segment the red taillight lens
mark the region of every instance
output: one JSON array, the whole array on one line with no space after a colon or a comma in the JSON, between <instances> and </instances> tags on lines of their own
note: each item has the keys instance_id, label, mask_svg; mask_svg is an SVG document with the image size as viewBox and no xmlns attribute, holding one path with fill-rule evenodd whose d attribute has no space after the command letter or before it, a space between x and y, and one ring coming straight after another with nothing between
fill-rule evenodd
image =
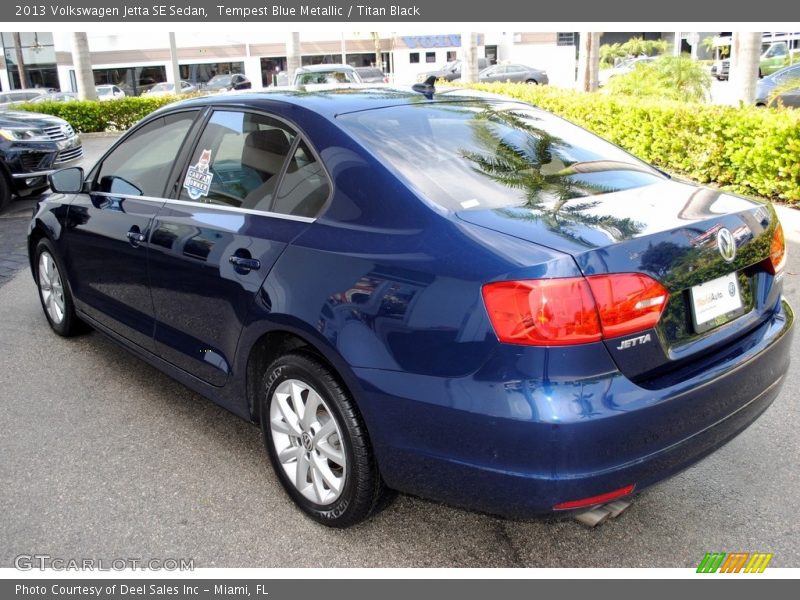
<instances>
[{"instance_id":1,"label":"red taillight lens","mask_svg":"<svg viewBox=\"0 0 800 600\"><path fill-rule=\"evenodd\" d=\"M786 262L786 252L784 234L781 224L779 223L774 231L770 247L769 266L771 266L770 272L774 275L781 271L784 267Z\"/></svg>"},{"instance_id":2,"label":"red taillight lens","mask_svg":"<svg viewBox=\"0 0 800 600\"><path fill-rule=\"evenodd\" d=\"M589 343L645 330L656 325L669 297L667 290L659 283L646 275L635 273L617 274L570 278L494 282L483 287L483 298L496 335L501 342L516 344L548 346L568 345Z\"/></svg>"},{"instance_id":3,"label":"red taillight lens","mask_svg":"<svg viewBox=\"0 0 800 600\"><path fill-rule=\"evenodd\" d=\"M586 279L582 278L550 279L498 282L485 285L483 289L483 298L492 324L499 340L506 343L545 346L578 344L599 341L601 337L600 325L594 301Z\"/></svg>"},{"instance_id":4,"label":"red taillight lens","mask_svg":"<svg viewBox=\"0 0 800 600\"><path fill-rule=\"evenodd\" d=\"M616 274L591 276L587 278L596 303L605 338L613 338L645 330L653 327L658 323L669 296L668 291L659 283L647 275L636 273Z\"/></svg>"},{"instance_id":5,"label":"red taillight lens","mask_svg":"<svg viewBox=\"0 0 800 600\"><path fill-rule=\"evenodd\" d=\"M633 492L635 488L635 483L622 488L596 496L570 501L562 502L553 506L553 510L565 510L574 509L592 506L600 504L604 504L613 500L627 495Z\"/></svg>"}]
</instances>

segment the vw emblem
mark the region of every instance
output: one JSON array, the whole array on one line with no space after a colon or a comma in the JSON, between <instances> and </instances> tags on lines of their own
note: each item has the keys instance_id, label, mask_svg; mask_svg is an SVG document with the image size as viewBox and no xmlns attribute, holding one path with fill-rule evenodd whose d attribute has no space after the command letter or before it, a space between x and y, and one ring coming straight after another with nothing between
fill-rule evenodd
<instances>
[{"instance_id":1,"label":"vw emblem","mask_svg":"<svg viewBox=\"0 0 800 600\"><path fill-rule=\"evenodd\" d=\"M728 262L732 262L735 258L736 254L736 246L732 233L726 228L721 228L717 234L717 247L723 259Z\"/></svg>"}]
</instances>

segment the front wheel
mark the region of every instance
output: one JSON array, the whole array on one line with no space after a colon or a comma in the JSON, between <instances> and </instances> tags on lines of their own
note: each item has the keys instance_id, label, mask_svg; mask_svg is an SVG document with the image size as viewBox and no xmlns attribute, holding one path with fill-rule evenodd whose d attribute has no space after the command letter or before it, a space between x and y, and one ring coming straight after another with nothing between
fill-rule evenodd
<instances>
[{"instance_id":1,"label":"front wheel","mask_svg":"<svg viewBox=\"0 0 800 600\"><path fill-rule=\"evenodd\" d=\"M380 476L366 428L352 399L329 369L311 354L296 352L280 358L271 364L263 378L260 416L265 445L274 470L286 492L305 513L318 522L331 527L344 528L364 520L375 510L386 491Z\"/></svg>"},{"instance_id":2,"label":"front wheel","mask_svg":"<svg viewBox=\"0 0 800 600\"><path fill-rule=\"evenodd\" d=\"M538 81L537 81L534 79L529 79L524 82L527 84L534 85L538 85Z\"/></svg>"},{"instance_id":3,"label":"front wheel","mask_svg":"<svg viewBox=\"0 0 800 600\"><path fill-rule=\"evenodd\" d=\"M65 272L52 243L44 237L37 244L34 256L35 260L34 264L36 281L40 299L47 320L54 332L63 337L70 337L81 332L81 323L75 313L73 301L70 290L65 277Z\"/></svg>"}]
</instances>

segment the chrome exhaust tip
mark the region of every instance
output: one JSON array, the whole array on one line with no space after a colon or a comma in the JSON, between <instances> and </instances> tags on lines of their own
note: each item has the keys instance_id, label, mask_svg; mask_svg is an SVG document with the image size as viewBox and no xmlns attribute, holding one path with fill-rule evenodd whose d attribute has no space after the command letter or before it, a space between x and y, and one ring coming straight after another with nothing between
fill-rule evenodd
<instances>
[{"instance_id":1,"label":"chrome exhaust tip","mask_svg":"<svg viewBox=\"0 0 800 600\"><path fill-rule=\"evenodd\" d=\"M609 519L613 519L617 517L631 506L631 502L623 500L617 500L606 504L597 506L589 510L575 516L575 520L584 525L591 528L595 527L603 523Z\"/></svg>"}]
</instances>

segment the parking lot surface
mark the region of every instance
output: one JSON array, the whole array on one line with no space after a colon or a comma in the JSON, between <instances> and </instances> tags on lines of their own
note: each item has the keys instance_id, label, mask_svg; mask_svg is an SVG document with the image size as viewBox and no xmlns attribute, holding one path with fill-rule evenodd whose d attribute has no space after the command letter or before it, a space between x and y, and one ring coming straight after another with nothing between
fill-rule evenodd
<instances>
[{"instance_id":1,"label":"parking lot surface","mask_svg":"<svg viewBox=\"0 0 800 600\"><path fill-rule=\"evenodd\" d=\"M465 511L402 495L375 518L347 531L330 530L307 519L289 502L268 466L259 430L179 385L96 332L68 340L52 335L44 318L27 265L0 289L0 507L0 567L11 567L16 555L36 553L65 558L191 558L201 567L696 567L706 552L773 552L771 567L800 567L800 526L795 507L800 488L798 435L800 364L796 359L779 399L752 427L712 456L674 478L641 493L623 516L591 530L573 521L513 521ZM784 289L794 308L800 307L800 229L795 224L786 226L791 248ZM794 356L800 356L800 335L794 335Z\"/></svg>"}]
</instances>

